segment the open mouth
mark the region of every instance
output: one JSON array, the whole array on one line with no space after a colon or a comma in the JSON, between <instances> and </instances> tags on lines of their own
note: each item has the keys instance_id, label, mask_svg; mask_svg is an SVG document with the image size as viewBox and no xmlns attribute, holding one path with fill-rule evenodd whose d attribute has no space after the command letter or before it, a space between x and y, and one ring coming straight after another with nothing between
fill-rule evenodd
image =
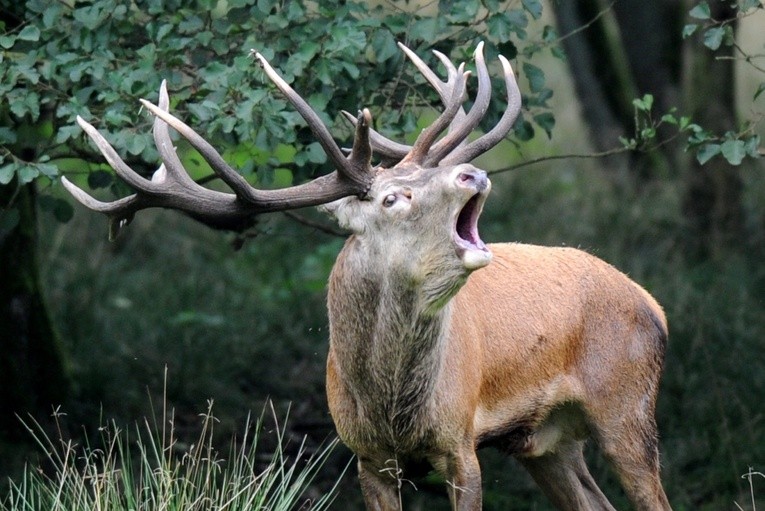
<instances>
[{"instance_id":1,"label":"open mouth","mask_svg":"<svg viewBox=\"0 0 765 511\"><path fill-rule=\"evenodd\" d=\"M462 208L457 217L455 225L455 239L460 255L463 256L465 251L478 251L489 252L486 246L480 238L478 231L478 221L486 195L479 193L475 193L466 203Z\"/></svg>"}]
</instances>

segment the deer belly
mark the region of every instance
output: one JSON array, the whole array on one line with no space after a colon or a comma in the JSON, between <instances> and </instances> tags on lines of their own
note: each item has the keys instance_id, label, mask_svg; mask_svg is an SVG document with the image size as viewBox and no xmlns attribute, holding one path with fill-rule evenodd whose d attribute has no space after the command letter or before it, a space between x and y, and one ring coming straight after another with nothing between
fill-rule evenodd
<instances>
[{"instance_id":1,"label":"deer belly","mask_svg":"<svg viewBox=\"0 0 765 511\"><path fill-rule=\"evenodd\" d=\"M584 439L587 435L586 422L580 404L582 397L580 381L570 376L563 375L546 382L539 382L537 386L526 389L522 392L509 392L501 397L497 396L493 400L482 402L477 409L474 419L474 428L477 438L476 444L480 447L492 446L514 455L525 456L540 456L555 449L561 441Z\"/></svg>"}]
</instances>

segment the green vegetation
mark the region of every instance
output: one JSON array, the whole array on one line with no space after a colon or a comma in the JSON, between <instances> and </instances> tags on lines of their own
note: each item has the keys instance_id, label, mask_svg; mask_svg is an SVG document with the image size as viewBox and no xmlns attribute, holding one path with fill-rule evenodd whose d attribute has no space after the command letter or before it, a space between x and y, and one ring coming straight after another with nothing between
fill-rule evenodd
<instances>
[{"instance_id":1,"label":"green vegetation","mask_svg":"<svg viewBox=\"0 0 765 511\"><path fill-rule=\"evenodd\" d=\"M276 436L276 445L271 456L256 451L263 429L263 416L254 425L249 420L224 457L213 443L216 420L212 413L212 401L201 415L198 436L188 443L177 437L173 410L163 410L165 415L124 430L112 421L99 427L97 443L80 445L63 435L61 421L66 417L57 411L54 415L58 437L50 438L43 427L32 418L25 425L46 457L47 471L29 465L18 480L12 482L7 497L0 502L0 509L7 511L68 511L119 510L146 511L163 509L180 511L211 510L228 511L262 509L285 511L298 508L320 510L328 508L334 498L334 487L317 496L310 496L308 491L313 480L334 449L336 439L312 453L307 452L305 444L290 445L277 421L272 436Z\"/></svg>"},{"instance_id":2,"label":"green vegetation","mask_svg":"<svg viewBox=\"0 0 765 511\"><path fill-rule=\"evenodd\" d=\"M733 67L714 73L705 68L742 60L737 71L763 68L755 53L710 53L744 48L735 38L740 13L762 13L761 3L746 1L723 16L716 1L679 15L691 29L671 24L687 54L707 56L696 68L729 81L702 89L683 83L688 102L666 103L680 88L610 87L621 95L622 111L611 112L625 126L607 130L604 146L592 121L585 132L558 44L575 41L574 35L562 40L537 1L440 2L424 12L400 4L348 2L327 7L296 1L50 2L31 0L0 13L0 63L0 291L8 292L12 278L22 274L23 301L1 294L0 322L10 325L7 304L47 304L53 329L10 336L1 328L3 408L31 412L34 437L9 413L0 417L0 474L12 477L4 505L54 497L55 482L65 481L68 499L95 498L96 480L108 499L217 498L247 486L247 498L272 475L284 474L270 488L309 487L305 499L326 493L340 479L351 455L341 447L331 456L319 446L334 432L324 397L323 376L327 336L323 289L342 239L282 214L258 218L252 230L234 235L211 231L175 213L143 211L113 244L106 240L106 219L78 208L56 183L60 171L109 199L129 193L113 176L73 122L78 114L93 122L138 171L149 176L158 162L150 137L150 116L138 112L138 97L155 100L160 78L169 78L173 112L207 136L256 187L285 186L329 170L310 133L246 55L251 47L260 48L310 101L342 141L351 134L336 114L370 106L380 130L393 137L416 133L423 105L437 105L436 97L403 61L394 41L405 40L423 57L433 47L466 61L477 39L486 37L488 61L499 51L512 58L524 95L524 116L510 142L478 163L493 173L493 191L480 225L484 240L579 246L614 264L648 289L667 310L671 334L658 410L665 488L676 510L763 509L761 479L753 476L765 463L762 404L765 387L765 177L760 159L762 78L740 80L737 99L719 93L733 81ZM514 461L490 451L482 453L486 509L549 509L545 499ZM263 410L270 399L280 417L290 408L290 420L258 443L243 450L241 426L251 410ZM447 509L441 484L426 480L403 485L407 501L428 509ZM597 1L565 1L554 8L590 5L588 34L598 43L598 26L625 22ZM146 415L147 387L158 410L173 409L174 444L161 431L164 419L127 427ZM618 508L626 506L604 460L592 453L593 473ZM291 445L316 453L305 480L280 452ZM335 509L358 507L360 495L354 477L346 477L338 490ZM193 176L205 177L210 169L182 143L178 145ZM606 159L565 158L524 166L528 161L594 151L612 155ZM213 473L208 493L194 495L186 484ZM607 39L614 61L623 66L630 52ZM711 126L694 116L697 110L721 122ZM23 316L48 324L44 309ZM325 220L311 210L298 213L320 224ZM240 449L219 458L234 437ZM597 63L603 76L611 76L606 58ZM48 509L50 501L36 500L37 506L12 509ZM215 399L215 422L203 403ZM169 477L143 478L159 467ZM50 417L51 403L68 412ZM49 349L29 349L31 338ZM655 53L644 49L639 58L650 60ZM748 119L736 119L734 102ZM590 88L579 99L598 98ZM120 479L100 477L121 470ZM587 103L584 118L597 109Z\"/></svg>"}]
</instances>

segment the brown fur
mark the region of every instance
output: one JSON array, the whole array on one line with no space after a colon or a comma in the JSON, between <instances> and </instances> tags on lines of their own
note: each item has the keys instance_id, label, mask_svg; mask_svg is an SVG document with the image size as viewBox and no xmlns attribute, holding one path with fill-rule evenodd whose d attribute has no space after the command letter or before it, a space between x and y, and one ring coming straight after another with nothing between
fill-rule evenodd
<instances>
[{"instance_id":1,"label":"brown fur","mask_svg":"<svg viewBox=\"0 0 765 511\"><path fill-rule=\"evenodd\" d=\"M497 446L519 458L549 497L561 510L612 509L583 464L582 442L592 436L610 461L637 510L670 509L660 483L654 409L667 334L665 317L659 305L643 289L608 264L580 250L513 244L492 245L493 262L465 278L451 277L465 284L443 308L431 314L416 286L399 281L384 264L377 268L363 254L360 240L352 236L338 258L330 280L328 303L331 327L331 340L327 371L327 388L331 412L340 436L358 456L360 478L368 509L398 509L397 484L409 463L426 461L446 477L455 510L481 509L480 471L474 450L481 445Z\"/></svg>"}]
</instances>

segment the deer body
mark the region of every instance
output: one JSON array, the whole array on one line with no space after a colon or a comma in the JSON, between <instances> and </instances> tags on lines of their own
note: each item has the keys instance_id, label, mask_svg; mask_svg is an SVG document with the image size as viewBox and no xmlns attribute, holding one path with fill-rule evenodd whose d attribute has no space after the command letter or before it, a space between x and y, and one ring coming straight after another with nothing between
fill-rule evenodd
<instances>
[{"instance_id":1,"label":"deer body","mask_svg":"<svg viewBox=\"0 0 765 511\"><path fill-rule=\"evenodd\" d=\"M484 245L476 224L491 187L486 173L467 163L500 142L512 128L521 107L521 98L510 63L500 55L507 95L507 107L494 128L474 140L466 141L488 109L492 86L480 43L474 54L479 87L469 112L463 110L468 73L435 51L448 73L444 82L407 47L399 45L441 97L446 110L408 146L391 141L373 130L370 111L345 116L355 124L353 147L347 156L339 147L317 113L287 84L259 53L254 53L268 76L304 118L337 171L304 184L280 190L254 189L207 141L168 111L170 102L165 83L161 85L158 107L142 99L144 106L155 115L154 140L163 163L149 181L132 170L94 127L81 118L77 120L113 168L137 193L112 202L100 202L62 177L63 184L85 206L108 215L113 236L140 210L151 207L175 208L212 227L243 230L260 214L320 204L352 233L338 257L329 281L330 346L327 367L328 401L339 435L357 455L362 492L369 510L386 511L400 508L399 482L423 467L432 467L445 477L454 510L481 510L481 480L476 448L491 445L517 457L557 507L564 510L613 510L584 465L583 439L593 437L612 464L630 500L638 510L669 510L659 478L658 447L654 410L667 333L663 311L644 290L608 264L579 250L511 244ZM205 189L188 175L174 149L169 126L186 138L233 193ZM381 163L372 168L373 151Z\"/></svg>"},{"instance_id":2,"label":"deer body","mask_svg":"<svg viewBox=\"0 0 765 511\"><path fill-rule=\"evenodd\" d=\"M466 502L457 509L480 509L480 478L474 450L489 445L516 456L532 468L536 460L563 455L580 468L581 441L591 435L608 444L607 455L613 460L621 477L632 478L630 471L617 468L633 462L646 466L633 490L645 509L668 508L658 478L658 462L653 414L666 337L665 314L649 294L613 267L580 250L513 244L490 245L494 261L471 275L451 299L435 312L422 297L423 282L383 283L388 277L378 260L353 262L359 241L351 238L341 253L330 278L328 302L331 325L331 343L326 377L330 409L341 438L358 455L362 483L370 509L397 509L396 478L406 478L408 463L418 467L425 461L448 479L455 502ZM556 479L556 490L531 471L561 509L612 509L593 482L594 492L577 477ZM585 467L581 479L592 481ZM632 420L628 435L623 422Z\"/></svg>"}]
</instances>

